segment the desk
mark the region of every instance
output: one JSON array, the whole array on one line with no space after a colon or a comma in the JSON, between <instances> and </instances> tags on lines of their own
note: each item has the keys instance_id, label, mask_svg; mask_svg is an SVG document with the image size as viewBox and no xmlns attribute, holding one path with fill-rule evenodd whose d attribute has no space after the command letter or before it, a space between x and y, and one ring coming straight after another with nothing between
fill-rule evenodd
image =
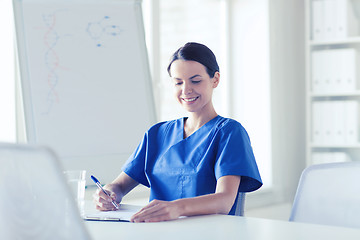
<instances>
[{"instance_id":1,"label":"desk","mask_svg":"<svg viewBox=\"0 0 360 240\"><path fill-rule=\"evenodd\" d=\"M203 216L184 218L173 221L154 223L137 223L115 222L86 222L85 224L94 240L100 239L149 240L160 240L164 239L169 240L196 240L203 239L210 240L214 239L225 240L233 239L250 240L301 240L305 239L344 240L360 240L360 229L343 228L310 224L264 219L221 215L210 215Z\"/></svg>"}]
</instances>

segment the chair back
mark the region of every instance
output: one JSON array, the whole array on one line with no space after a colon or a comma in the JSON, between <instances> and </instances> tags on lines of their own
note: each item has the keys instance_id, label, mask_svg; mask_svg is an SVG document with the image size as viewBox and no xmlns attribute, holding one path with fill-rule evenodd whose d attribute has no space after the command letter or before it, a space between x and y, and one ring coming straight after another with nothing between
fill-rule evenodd
<instances>
[{"instance_id":1,"label":"chair back","mask_svg":"<svg viewBox=\"0 0 360 240\"><path fill-rule=\"evenodd\" d=\"M244 216L245 199L245 192L239 192L238 198L237 199L235 212L235 216Z\"/></svg>"},{"instance_id":2,"label":"chair back","mask_svg":"<svg viewBox=\"0 0 360 240\"><path fill-rule=\"evenodd\" d=\"M313 165L305 169L301 176L291 212L290 221L311 223L329 225L360 228L360 162L345 162L343 163L333 163Z\"/></svg>"},{"instance_id":3,"label":"chair back","mask_svg":"<svg viewBox=\"0 0 360 240\"><path fill-rule=\"evenodd\" d=\"M40 240L44 239L74 239L85 240L90 239L71 192L64 175L58 159L52 151L46 148L27 145L0 143L0 217L1 239L36 239Z\"/></svg>"}]
</instances>

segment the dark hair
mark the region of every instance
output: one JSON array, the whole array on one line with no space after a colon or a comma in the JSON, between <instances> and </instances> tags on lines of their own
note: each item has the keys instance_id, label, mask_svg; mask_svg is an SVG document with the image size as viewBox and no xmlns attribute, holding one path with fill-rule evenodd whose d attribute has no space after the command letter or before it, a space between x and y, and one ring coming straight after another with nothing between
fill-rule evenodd
<instances>
[{"instance_id":1,"label":"dark hair","mask_svg":"<svg viewBox=\"0 0 360 240\"><path fill-rule=\"evenodd\" d=\"M198 62L205 66L207 72L211 78L214 77L215 72L219 72L219 67L214 54L208 47L202 44L193 42L189 42L184 45L184 46L179 48L172 56L169 64L167 70L170 76L171 76L170 71L171 66L173 62L177 60L194 61Z\"/></svg>"}]
</instances>

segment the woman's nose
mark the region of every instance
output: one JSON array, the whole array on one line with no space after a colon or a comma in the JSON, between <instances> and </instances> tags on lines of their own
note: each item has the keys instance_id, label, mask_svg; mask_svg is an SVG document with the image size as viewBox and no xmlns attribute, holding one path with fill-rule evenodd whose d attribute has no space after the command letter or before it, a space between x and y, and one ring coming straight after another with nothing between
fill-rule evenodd
<instances>
[{"instance_id":1,"label":"woman's nose","mask_svg":"<svg viewBox=\"0 0 360 240\"><path fill-rule=\"evenodd\" d=\"M182 90L184 95L187 95L192 93L193 91L192 86L190 84L186 83L184 83L183 86L183 90Z\"/></svg>"}]
</instances>

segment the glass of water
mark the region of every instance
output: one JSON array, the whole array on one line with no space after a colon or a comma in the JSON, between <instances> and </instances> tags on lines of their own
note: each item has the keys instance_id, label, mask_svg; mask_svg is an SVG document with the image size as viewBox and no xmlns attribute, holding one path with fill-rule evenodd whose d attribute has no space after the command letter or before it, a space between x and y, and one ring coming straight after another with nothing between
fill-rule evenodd
<instances>
[{"instance_id":1,"label":"glass of water","mask_svg":"<svg viewBox=\"0 0 360 240\"><path fill-rule=\"evenodd\" d=\"M82 217L84 214L85 192L86 176L86 170L66 170L68 171L64 171L64 172L72 193L76 202L77 202L80 214Z\"/></svg>"}]
</instances>

